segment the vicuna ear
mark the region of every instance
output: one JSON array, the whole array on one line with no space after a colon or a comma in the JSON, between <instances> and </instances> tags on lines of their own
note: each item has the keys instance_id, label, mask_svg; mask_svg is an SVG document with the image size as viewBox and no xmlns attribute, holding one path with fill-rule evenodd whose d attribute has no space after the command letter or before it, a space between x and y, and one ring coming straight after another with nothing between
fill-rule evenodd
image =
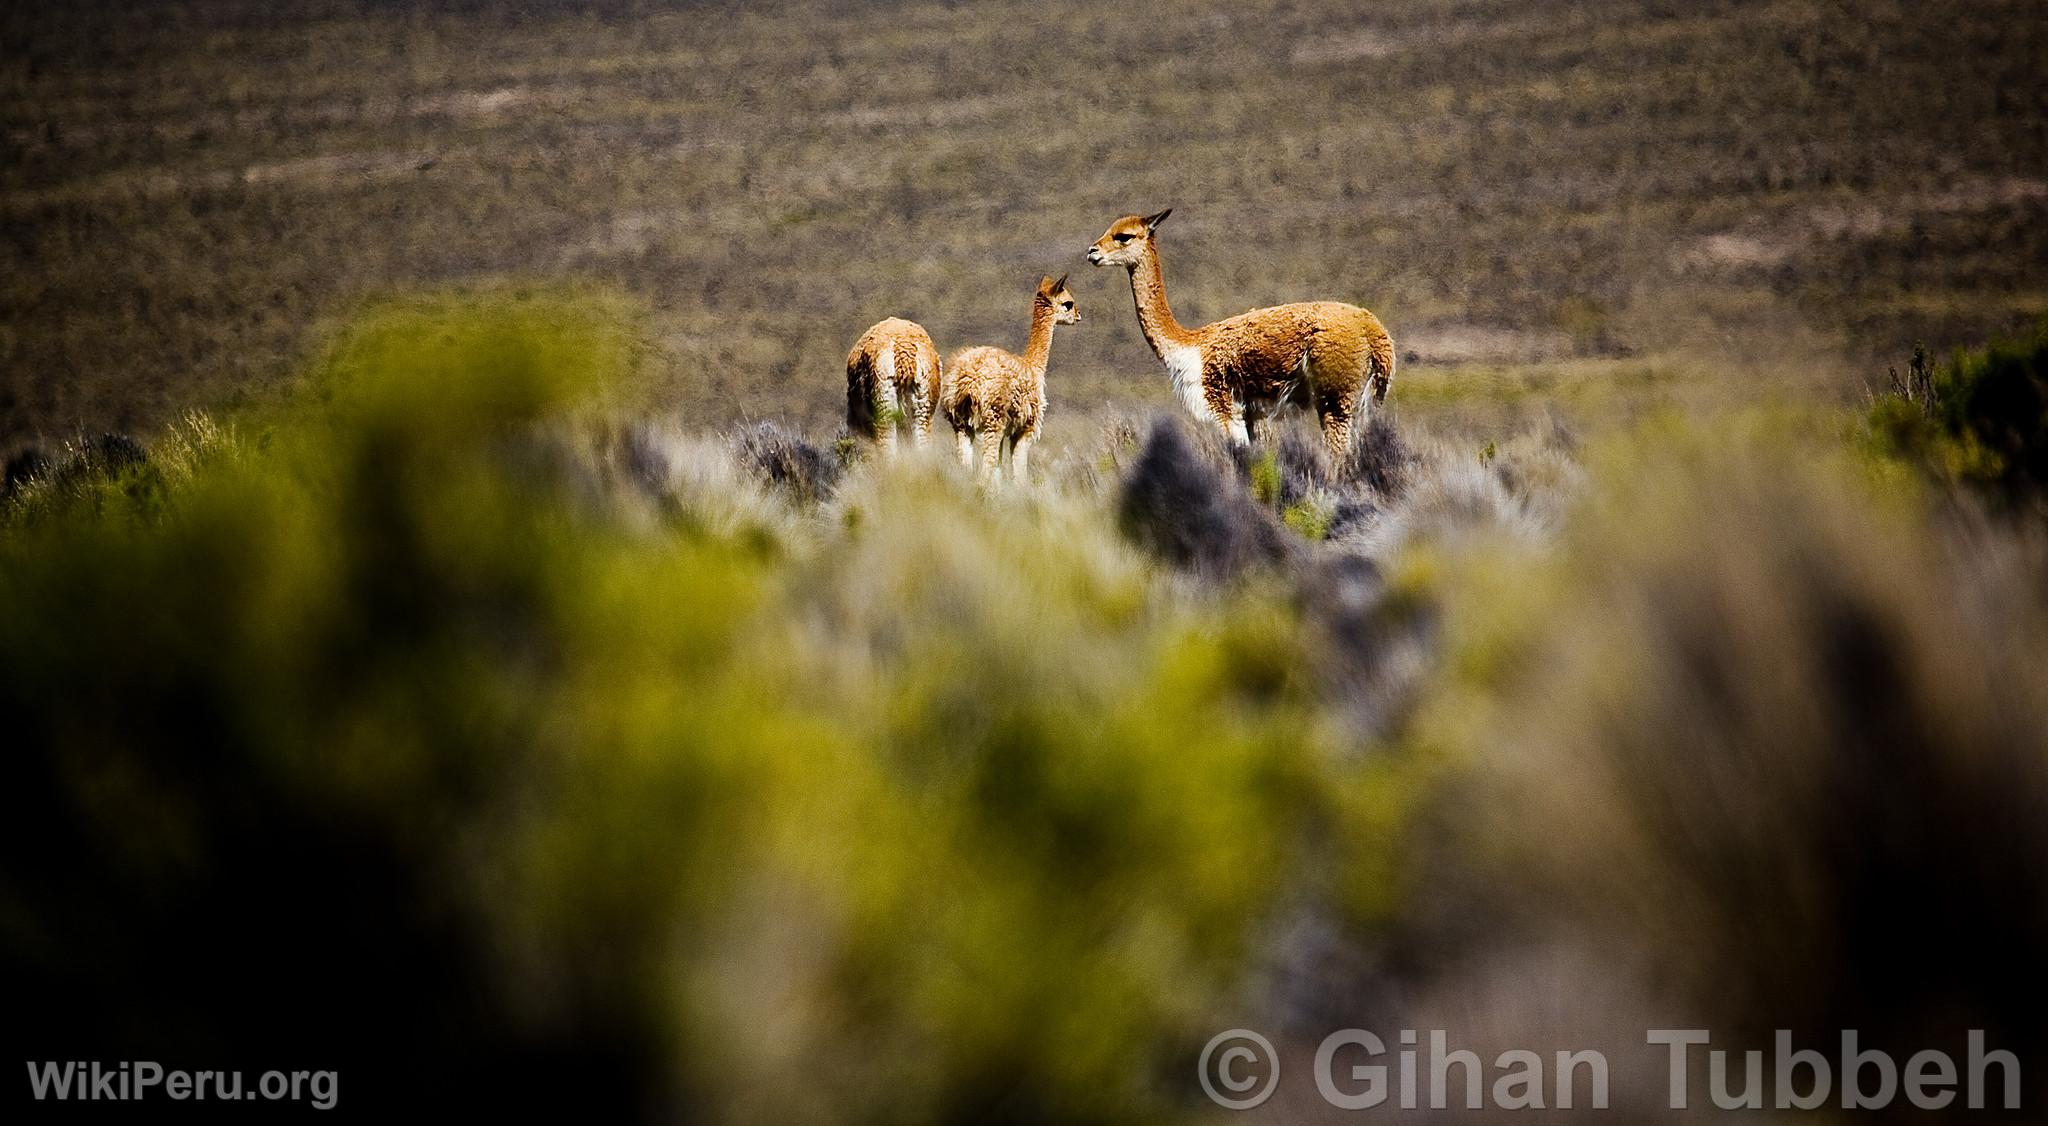
<instances>
[{"instance_id":1,"label":"vicuna ear","mask_svg":"<svg viewBox=\"0 0 2048 1126\"><path fill-rule=\"evenodd\" d=\"M1056 284L1050 276L1042 275L1037 286L1037 292L1042 295L1049 295L1056 291Z\"/></svg>"},{"instance_id":2,"label":"vicuna ear","mask_svg":"<svg viewBox=\"0 0 2048 1126\"><path fill-rule=\"evenodd\" d=\"M1052 282L1048 292L1051 293L1059 293L1065 286L1069 275L1063 274L1057 280Z\"/></svg>"},{"instance_id":3,"label":"vicuna ear","mask_svg":"<svg viewBox=\"0 0 2048 1126\"><path fill-rule=\"evenodd\" d=\"M1149 232L1163 222L1171 213L1173 209L1169 208L1148 217L1143 220Z\"/></svg>"}]
</instances>

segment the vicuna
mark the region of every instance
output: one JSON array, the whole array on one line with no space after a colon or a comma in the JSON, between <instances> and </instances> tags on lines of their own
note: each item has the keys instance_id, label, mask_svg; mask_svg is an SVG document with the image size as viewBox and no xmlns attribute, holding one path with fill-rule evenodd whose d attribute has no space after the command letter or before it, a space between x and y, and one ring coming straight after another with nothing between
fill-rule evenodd
<instances>
[{"instance_id":1,"label":"vicuna","mask_svg":"<svg viewBox=\"0 0 2048 1126\"><path fill-rule=\"evenodd\" d=\"M1034 291L1028 342L1022 357L988 345L959 351L947 360L940 404L955 433L963 465L975 466L978 442L979 472L984 479L996 475L1004 448L1009 450L1012 479L1028 483L1030 451L1046 411L1045 379L1054 325L1079 323L1078 306L1062 278L1043 277Z\"/></svg>"},{"instance_id":2,"label":"vicuna","mask_svg":"<svg viewBox=\"0 0 2048 1126\"><path fill-rule=\"evenodd\" d=\"M872 326L860 337L847 357L847 425L854 434L877 442L885 454L893 455L896 447L896 429L899 422L909 423L914 443L921 448L928 443L941 376L938 352L929 334L919 324L892 316Z\"/></svg>"},{"instance_id":3,"label":"vicuna","mask_svg":"<svg viewBox=\"0 0 2048 1126\"><path fill-rule=\"evenodd\" d=\"M1132 215L1117 219L1086 253L1094 266L1122 266L1128 270L1142 332L1167 369L1174 391L1190 413L1218 424L1235 444L1249 444L1252 425L1286 402L1315 408L1326 447L1340 465L1349 454L1359 412L1369 409L1366 396L1383 402L1395 372L1395 352L1389 335L1371 311L1340 302L1306 302L1258 309L1193 329L1180 324L1168 305L1155 233L1171 209L1146 217Z\"/></svg>"}]
</instances>

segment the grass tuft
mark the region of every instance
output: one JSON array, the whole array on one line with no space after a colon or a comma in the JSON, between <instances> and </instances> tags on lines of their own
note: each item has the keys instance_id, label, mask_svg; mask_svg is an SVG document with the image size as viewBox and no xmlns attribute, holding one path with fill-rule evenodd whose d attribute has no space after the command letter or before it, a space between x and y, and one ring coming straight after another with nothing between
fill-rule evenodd
<instances>
[{"instance_id":1,"label":"grass tuft","mask_svg":"<svg viewBox=\"0 0 2048 1126\"><path fill-rule=\"evenodd\" d=\"M1119 524L1133 540L1167 562L1213 580L1229 581L1253 569L1278 565L1290 559L1293 548L1280 524L1239 482L1235 474L1222 468L1218 451L1204 449L1177 418L1161 417L1154 421L1137 458L1119 486L1118 511Z\"/></svg>"},{"instance_id":2,"label":"grass tuft","mask_svg":"<svg viewBox=\"0 0 2048 1126\"><path fill-rule=\"evenodd\" d=\"M738 433L734 443L738 456L764 483L784 491L800 504L813 506L830 500L842 474L842 457L837 450L822 449L785 430L775 423L765 421Z\"/></svg>"}]
</instances>

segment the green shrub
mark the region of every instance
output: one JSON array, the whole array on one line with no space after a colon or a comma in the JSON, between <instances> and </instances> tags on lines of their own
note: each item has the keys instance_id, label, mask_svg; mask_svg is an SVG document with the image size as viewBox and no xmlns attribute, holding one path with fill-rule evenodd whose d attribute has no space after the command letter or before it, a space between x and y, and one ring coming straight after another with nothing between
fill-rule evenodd
<instances>
[{"instance_id":1,"label":"green shrub","mask_svg":"<svg viewBox=\"0 0 2048 1126\"><path fill-rule=\"evenodd\" d=\"M1917 351L1905 377L1893 373L1891 389L1872 403L1867 418L1868 431L1880 453L1920 462L1942 478L1984 486L2010 501L2040 496L2048 481L2048 320L2027 337L1996 343L1979 352L1959 352L1946 364L1931 369L1923 351Z\"/></svg>"},{"instance_id":2,"label":"green shrub","mask_svg":"<svg viewBox=\"0 0 2048 1126\"><path fill-rule=\"evenodd\" d=\"M1309 541L1321 541L1327 537L1332 521L1333 514L1330 505L1321 498L1306 498L1288 506L1282 514L1282 523Z\"/></svg>"},{"instance_id":3,"label":"green shrub","mask_svg":"<svg viewBox=\"0 0 2048 1126\"><path fill-rule=\"evenodd\" d=\"M1248 468L1248 478L1252 497L1260 504L1270 508L1279 508L1282 492L1282 478L1275 452L1268 448L1252 460Z\"/></svg>"}]
</instances>

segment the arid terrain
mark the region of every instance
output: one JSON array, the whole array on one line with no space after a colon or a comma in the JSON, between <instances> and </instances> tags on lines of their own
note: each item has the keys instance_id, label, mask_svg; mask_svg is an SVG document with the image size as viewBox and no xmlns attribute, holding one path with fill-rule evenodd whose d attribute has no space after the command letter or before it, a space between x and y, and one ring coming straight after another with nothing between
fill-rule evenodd
<instances>
[{"instance_id":1,"label":"arid terrain","mask_svg":"<svg viewBox=\"0 0 2048 1126\"><path fill-rule=\"evenodd\" d=\"M1080 252L1116 214L1174 206L1167 281L1185 320L1306 297L1350 300L1380 312L1406 356L1408 379L1456 396L1472 374L1533 363L1653 383L1629 358L1691 355L1687 376L1736 385L1810 376L1855 390L1923 339L1938 353L2013 329L2048 308L2036 265L2048 257L2048 29L2027 0L1907 3L1710 2L1291 4L705 5L190 1L137 8L94 1L9 8L0 42L0 443L53 442L79 431L148 431L187 407L216 405L284 379L340 310L393 289L488 278L596 278L646 298L669 364L654 392L661 406L705 426L772 417L815 429L836 421L844 350L866 325L890 313L922 320L946 349L979 341L1021 346L1030 285L1043 272L1077 271L1088 323L1059 340L1051 376L1056 419L1168 401L1117 275L1086 272Z\"/></svg>"}]
</instances>

